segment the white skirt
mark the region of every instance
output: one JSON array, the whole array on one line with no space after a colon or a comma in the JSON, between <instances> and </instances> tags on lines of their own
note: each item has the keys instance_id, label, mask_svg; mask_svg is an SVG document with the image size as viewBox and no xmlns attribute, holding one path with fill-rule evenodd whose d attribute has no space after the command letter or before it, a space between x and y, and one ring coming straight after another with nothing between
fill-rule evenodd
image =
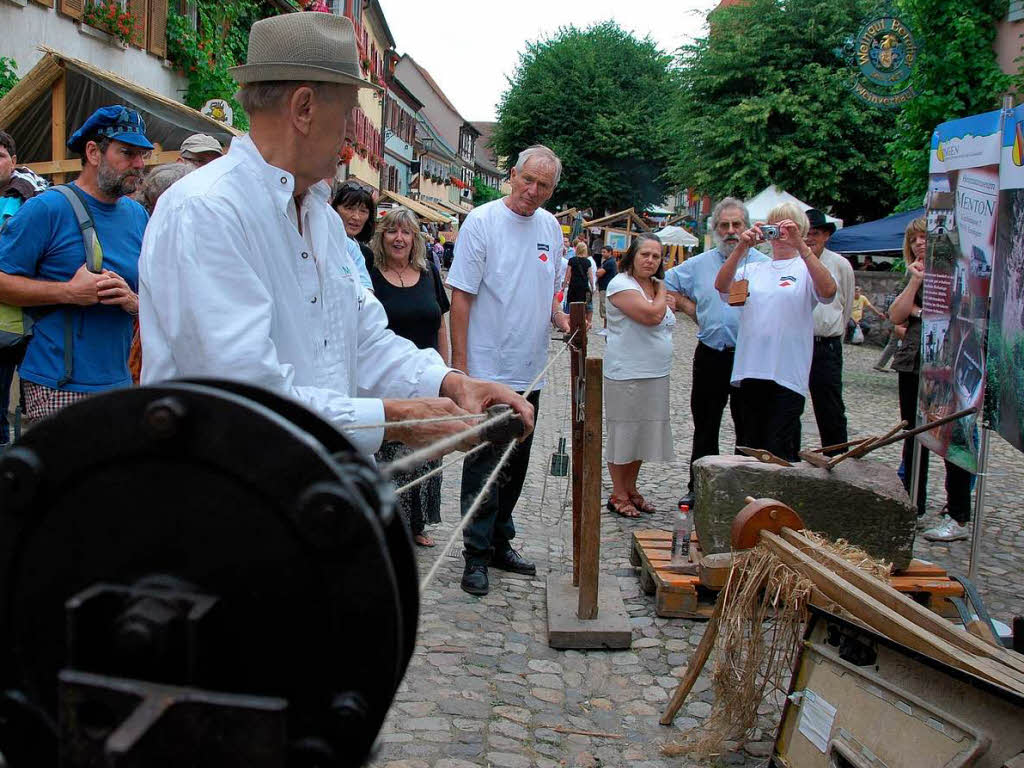
<instances>
[{"instance_id":1,"label":"white skirt","mask_svg":"<svg viewBox=\"0 0 1024 768\"><path fill-rule=\"evenodd\" d=\"M670 421L669 396L669 376L654 378L619 380L604 379L604 406L607 434L604 459L611 464L626 464L636 461L669 462L675 459Z\"/></svg>"}]
</instances>

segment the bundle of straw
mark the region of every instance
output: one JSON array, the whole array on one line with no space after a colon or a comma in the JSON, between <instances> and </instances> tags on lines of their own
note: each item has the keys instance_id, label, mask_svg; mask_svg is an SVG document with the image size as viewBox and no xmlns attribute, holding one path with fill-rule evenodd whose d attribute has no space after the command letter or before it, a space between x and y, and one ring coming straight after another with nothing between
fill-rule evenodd
<instances>
[{"instance_id":1,"label":"bundle of straw","mask_svg":"<svg viewBox=\"0 0 1024 768\"><path fill-rule=\"evenodd\" d=\"M711 713L694 740L687 743L667 745L663 750L666 755L693 754L705 757L720 753L728 740L743 744L757 725L759 707L766 702L772 706L774 723L778 722L794 668L808 614L807 606L812 594L811 582L786 565L762 543L752 549L735 554L727 583L719 595L715 610L719 615L719 633L716 640L712 679L713 703ZM816 546L844 559L860 569L884 579L891 573L891 565L873 559L862 550L843 540L832 542L819 534L803 533Z\"/></svg>"}]
</instances>

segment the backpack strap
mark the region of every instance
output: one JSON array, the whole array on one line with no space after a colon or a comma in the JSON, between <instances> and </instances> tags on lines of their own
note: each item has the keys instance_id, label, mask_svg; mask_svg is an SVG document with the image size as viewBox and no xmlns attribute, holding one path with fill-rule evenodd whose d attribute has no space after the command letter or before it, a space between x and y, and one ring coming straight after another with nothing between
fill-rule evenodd
<instances>
[{"instance_id":1,"label":"backpack strap","mask_svg":"<svg viewBox=\"0 0 1024 768\"><path fill-rule=\"evenodd\" d=\"M98 273L102 271L103 254L93 220L81 192L72 184L61 184L51 188L63 195L72 208L83 239L83 245L85 258L84 262L89 272ZM57 382L58 388L62 388L71 380L73 365L73 322L72 311L68 308L64 308L64 340L63 359L64 367L62 376Z\"/></svg>"}]
</instances>

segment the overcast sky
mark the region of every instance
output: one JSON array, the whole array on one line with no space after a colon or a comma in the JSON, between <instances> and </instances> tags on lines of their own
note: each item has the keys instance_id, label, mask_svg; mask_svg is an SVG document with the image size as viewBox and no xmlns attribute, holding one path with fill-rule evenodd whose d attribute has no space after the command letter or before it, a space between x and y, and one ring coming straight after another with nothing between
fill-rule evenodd
<instances>
[{"instance_id":1,"label":"overcast sky","mask_svg":"<svg viewBox=\"0 0 1024 768\"><path fill-rule=\"evenodd\" d=\"M527 42L549 37L561 26L572 24L581 28L611 18L624 28L642 36L649 34L663 50L670 53L683 43L703 34L705 13L718 4L718 0L519 0L515 3L492 0L380 0L399 53L407 53L428 70L465 119L472 121L494 120L497 101L507 86L507 79L514 71ZM567 103L572 103L571 94L567 94Z\"/></svg>"}]
</instances>

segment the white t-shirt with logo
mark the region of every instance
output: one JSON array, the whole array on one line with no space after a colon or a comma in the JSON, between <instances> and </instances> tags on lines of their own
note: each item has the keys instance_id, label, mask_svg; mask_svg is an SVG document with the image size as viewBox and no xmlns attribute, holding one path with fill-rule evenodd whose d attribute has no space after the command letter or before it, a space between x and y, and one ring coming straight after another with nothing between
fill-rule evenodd
<instances>
[{"instance_id":1,"label":"white t-shirt with logo","mask_svg":"<svg viewBox=\"0 0 1024 768\"><path fill-rule=\"evenodd\" d=\"M606 307L608 330L603 372L606 378L617 381L635 379L658 378L669 375L673 352L672 331L676 322L674 312L667 308L664 316L657 326L648 326L631 319L610 300L617 293L631 290L638 291L650 302L637 281L628 273L619 273L610 282L607 288L608 301Z\"/></svg>"},{"instance_id":2,"label":"white t-shirt with logo","mask_svg":"<svg viewBox=\"0 0 1024 768\"><path fill-rule=\"evenodd\" d=\"M460 229L448 278L449 286L475 295L469 315L467 338L467 372L470 376L502 383L516 390L523 391L547 363L553 299L560 287L556 272L563 250L561 229L553 215L541 208L528 218L510 211L503 198L475 208Z\"/></svg>"},{"instance_id":3,"label":"white t-shirt with logo","mask_svg":"<svg viewBox=\"0 0 1024 768\"><path fill-rule=\"evenodd\" d=\"M736 384L747 378L769 380L807 397L814 336L813 309L819 303L828 303L832 300L817 297L810 275L802 257L784 260L760 262L747 265L745 272L738 270L735 279L747 278L749 296L741 312L731 383Z\"/></svg>"}]
</instances>

